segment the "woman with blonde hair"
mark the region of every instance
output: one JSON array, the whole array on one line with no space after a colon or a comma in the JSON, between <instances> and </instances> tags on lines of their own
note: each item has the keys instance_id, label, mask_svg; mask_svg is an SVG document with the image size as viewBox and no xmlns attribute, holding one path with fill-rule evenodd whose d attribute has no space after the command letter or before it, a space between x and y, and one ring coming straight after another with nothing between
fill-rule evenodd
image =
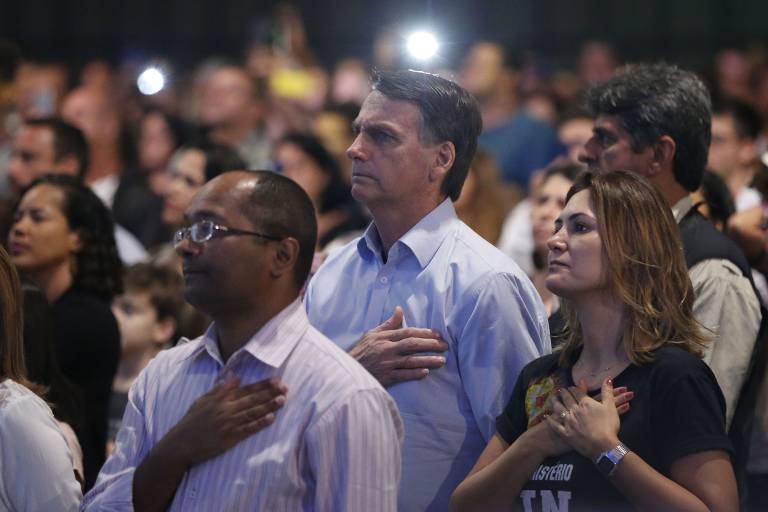
<instances>
[{"instance_id":1,"label":"woman with blonde hair","mask_svg":"<svg viewBox=\"0 0 768 512\"><path fill-rule=\"evenodd\" d=\"M497 431L469 475L453 494L453 510L505 510L513 506L525 510L737 510L738 502L735 479L729 456L730 446L725 431L724 398L710 369L697 357L706 340L692 314L693 292L684 259L679 231L663 196L642 178L626 171L607 174L585 174L571 188L550 240L548 288L561 297L567 323L567 339L560 352L534 360L521 373L510 401L497 420Z\"/></svg>"},{"instance_id":2,"label":"woman with blonde hair","mask_svg":"<svg viewBox=\"0 0 768 512\"><path fill-rule=\"evenodd\" d=\"M81 488L75 477L72 458L65 438L47 404L33 391L35 387L27 380L22 337L22 293L18 276L4 249L0 249L0 509L16 511L30 510L41 511L60 511L77 510L81 499Z\"/></svg>"}]
</instances>

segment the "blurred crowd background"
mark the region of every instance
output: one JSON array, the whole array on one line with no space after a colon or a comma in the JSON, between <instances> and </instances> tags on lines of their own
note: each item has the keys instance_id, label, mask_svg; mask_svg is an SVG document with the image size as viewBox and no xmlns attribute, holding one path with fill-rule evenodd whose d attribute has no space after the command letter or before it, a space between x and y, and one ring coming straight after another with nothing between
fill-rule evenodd
<instances>
[{"instance_id":1,"label":"blurred crowd background","mask_svg":"<svg viewBox=\"0 0 768 512\"><path fill-rule=\"evenodd\" d=\"M581 107L580 95L586 85L605 79L623 62L664 59L699 71L717 98L736 98L751 107L759 118L758 131L762 132L768 111L768 51L760 21L768 11L763 2L676 1L621 5L598 1L443 3L388 2L384 6L340 1L287 3L226 1L216 2L55 2L1 3L0 34L4 37L0 89L0 183L6 191L13 137L24 119L59 115L84 130L90 144L91 162L85 181L91 184L109 174L142 183L159 199L152 216L116 212L116 218L149 249L166 240L169 232L156 226L179 224L179 199L169 199L169 170L174 152L181 146L213 143L234 148L248 167L285 170L308 187L324 189L328 181L298 168L303 154L317 164L327 150L335 162L321 162L321 167L337 166L344 180L348 179L349 163L343 152L351 140L350 124L367 92L370 70L413 66L456 79L480 100L485 127L481 144L487 152L480 155L460 207L464 218L494 244L501 234L501 219L527 191L531 174L564 153L574 159L592 127ZM440 46L432 60L416 61L405 48L409 32L427 27L437 35ZM136 80L149 67L163 74L163 89L154 94L142 94ZM754 155L761 155L766 146L762 133L757 134ZM323 147L310 140L282 140L288 135L313 135ZM324 169L325 177L337 171Z\"/></svg>"}]
</instances>

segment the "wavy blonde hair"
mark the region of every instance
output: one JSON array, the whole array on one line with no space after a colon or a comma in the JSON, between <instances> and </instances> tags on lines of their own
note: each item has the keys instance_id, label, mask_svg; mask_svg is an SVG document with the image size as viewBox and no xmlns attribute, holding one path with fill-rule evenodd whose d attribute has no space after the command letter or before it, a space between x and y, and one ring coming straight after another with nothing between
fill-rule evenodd
<instances>
[{"instance_id":1,"label":"wavy blonde hair","mask_svg":"<svg viewBox=\"0 0 768 512\"><path fill-rule=\"evenodd\" d=\"M576 180L566 197L566 203L576 194L584 190L589 191L591 204L597 219L598 228L602 241L606 276L610 293L624 305L626 318L622 339L625 352L635 365L652 360L652 351L664 345L676 345L699 356L708 340L701 326L693 316L694 293L685 261L681 236L669 206L661 194L643 177L628 171L617 171L609 173L586 173ZM572 305L565 299L562 304L566 321L566 338L559 361L562 366L569 366L583 341L581 326Z\"/></svg>"}]
</instances>

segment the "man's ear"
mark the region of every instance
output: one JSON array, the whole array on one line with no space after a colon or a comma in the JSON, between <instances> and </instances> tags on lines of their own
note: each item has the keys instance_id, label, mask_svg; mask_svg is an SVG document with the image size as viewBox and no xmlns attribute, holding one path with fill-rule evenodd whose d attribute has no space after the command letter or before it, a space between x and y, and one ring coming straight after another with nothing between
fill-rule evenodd
<instances>
[{"instance_id":1,"label":"man's ear","mask_svg":"<svg viewBox=\"0 0 768 512\"><path fill-rule=\"evenodd\" d=\"M746 138L739 142L739 146L738 153L739 164L743 166L748 166L752 164L756 157L755 146L754 140Z\"/></svg>"},{"instance_id":2,"label":"man's ear","mask_svg":"<svg viewBox=\"0 0 768 512\"><path fill-rule=\"evenodd\" d=\"M299 254L299 242L294 238L288 237L278 242L273 242L278 247L272 258L271 265L271 275L276 278L281 276L287 272L293 273Z\"/></svg>"},{"instance_id":3,"label":"man's ear","mask_svg":"<svg viewBox=\"0 0 768 512\"><path fill-rule=\"evenodd\" d=\"M429 177L431 181L442 181L455 162L456 151L453 143L449 141L445 141L438 144L436 150Z\"/></svg>"},{"instance_id":4,"label":"man's ear","mask_svg":"<svg viewBox=\"0 0 768 512\"><path fill-rule=\"evenodd\" d=\"M79 171L80 163L77 157L73 154L68 154L59 159L55 164L55 169L57 173L64 174L72 176L77 176Z\"/></svg>"},{"instance_id":5,"label":"man's ear","mask_svg":"<svg viewBox=\"0 0 768 512\"><path fill-rule=\"evenodd\" d=\"M664 135L651 145L652 153L652 159L649 170L649 177L656 175L668 169L674 169L674 158L676 151L676 143L669 135Z\"/></svg>"}]
</instances>

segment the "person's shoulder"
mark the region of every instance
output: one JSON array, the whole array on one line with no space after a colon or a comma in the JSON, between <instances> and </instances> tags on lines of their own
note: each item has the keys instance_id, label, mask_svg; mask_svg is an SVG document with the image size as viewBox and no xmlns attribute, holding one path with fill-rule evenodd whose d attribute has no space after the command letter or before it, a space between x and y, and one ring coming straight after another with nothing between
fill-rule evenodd
<instances>
[{"instance_id":1,"label":"person's shoulder","mask_svg":"<svg viewBox=\"0 0 768 512\"><path fill-rule=\"evenodd\" d=\"M318 287L325 289L334 289L341 281L340 276L356 272L356 271L363 262L358 245L362 237L357 237L346 244L331 251L323 258L321 263L310 277L307 286L307 293L311 298Z\"/></svg>"},{"instance_id":2,"label":"person's shoulder","mask_svg":"<svg viewBox=\"0 0 768 512\"><path fill-rule=\"evenodd\" d=\"M652 364L659 365L679 365L704 363L699 357L677 345L672 344L668 344L660 347L653 351L653 359Z\"/></svg>"},{"instance_id":3,"label":"person's shoulder","mask_svg":"<svg viewBox=\"0 0 768 512\"><path fill-rule=\"evenodd\" d=\"M59 336L63 338L70 337L79 337L92 338L101 340L119 338L119 331L116 319L107 300L88 292L74 288L69 290L56 301L52 306Z\"/></svg>"},{"instance_id":4,"label":"person's shoulder","mask_svg":"<svg viewBox=\"0 0 768 512\"><path fill-rule=\"evenodd\" d=\"M21 432L25 431L25 425L32 421L38 421L42 419L48 419L53 423L53 416L48 405L32 391L23 385L12 380L7 379L0 384L0 431L16 431Z\"/></svg>"},{"instance_id":5,"label":"person's shoulder","mask_svg":"<svg viewBox=\"0 0 768 512\"><path fill-rule=\"evenodd\" d=\"M309 326L302 340L301 345L306 360L301 363L311 365L311 378L317 381L321 381L351 391L356 391L372 389L383 389L379 382L353 358L322 333L312 326Z\"/></svg>"},{"instance_id":6,"label":"person's shoulder","mask_svg":"<svg viewBox=\"0 0 768 512\"><path fill-rule=\"evenodd\" d=\"M550 375L558 370L559 366L559 361L560 353L559 351L536 358L525 365L521 371L520 376L524 381L528 381Z\"/></svg>"},{"instance_id":7,"label":"person's shoulder","mask_svg":"<svg viewBox=\"0 0 768 512\"><path fill-rule=\"evenodd\" d=\"M203 349L204 339L204 335L193 339L181 338L176 346L162 350L151 360L147 368L151 366L155 369L158 367L166 367L170 365L177 365L190 358L196 352Z\"/></svg>"},{"instance_id":8,"label":"person's shoulder","mask_svg":"<svg viewBox=\"0 0 768 512\"><path fill-rule=\"evenodd\" d=\"M650 362L643 365L654 379L660 379L666 382L671 382L681 377L702 374L710 375L711 371L705 362L699 357L676 345L665 345L653 351L653 358Z\"/></svg>"},{"instance_id":9,"label":"person's shoulder","mask_svg":"<svg viewBox=\"0 0 768 512\"><path fill-rule=\"evenodd\" d=\"M327 255L318 269L315 275L322 273L332 272L333 270L337 270L346 266L349 262L360 258L358 246L361 240L361 236L357 236L346 243L327 252Z\"/></svg>"},{"instance_id":10,"label":"person's shoulder","mask_svg":"<svg viewBox=\"0 0 768 512\"><path fill-rule=\"evenodd\" d=\"M367 424L374 423L379 426L390 418L399 425L399 418L396 405L392 397L370 373L353 358L320 332L310 327L294 353L301 356L293 363L302 365L303 375L300 393L304 394L303 405L312 415L311 423L317 425L332 422L334 418L353 409L357 411L358 419Z\"/></svg>"},{"instance_id":11,"label":"person's shoulder","mask_svg":"<svg viewBox=\"0 0 768 512\"><path fill-rule=\"evenodd\" d=\"M534 298L539 301L538 294L529 278L516 262L487 241L462 222L456 232L456 240L448 262L448 271L454 275L453 283L472 296L479 296L485 294L512 293L517 296L522 296Z\"/></svg>"},{"instance_id":12,"label":"person's shoulder","mask_svg":"<svg viewBox=\"0 0 768 512\"><path fill-rule=\"evenodd\" d=\"M0 412L5 411L19 403L20 401L38 398L36 394L26 387L10 379L0 382Z\"/></svg>"},{"instance_id":13,"label":"person's shoulder","mask_svg":"<svg viewBox=\"0 0 768 512\"><path fill-rule=\"evenodd\" d=\"M462 221L458 221L458 225L455 234L456 243L453 257L457 259L457 263L475 267L479 270L484 269L491 272L511 274L522 277L524 273L520 268L510 257L473 230Z\"/></svg>"},{"instance_id":14,"label":"person's shoulder","mask_svg":"<svg viewBox=\"0 0 768 512\"><path fill-rule=\"evenodd\" d=\"M725 234L719 230L707 219L694 210L688 213L679 223L683 243L685 250L686 263L690 269L704 262L718 261L722 262L729 261L738 268L739 272L746 277L750 275L749 266L741 250L735 242Z\"/></svg>"},{"instance_id":15,"label":"person's shoulder","mask_svg":"<svg viewBox=\"0 0 768 512\"><path fill-rule=\"evenodd\" d=\"M81 289L75 286L66 291L54 304L55 308L77 311L87 314L94 312L102 312L111 311L111 307L108 301L98 296Z\"/></svg>"}]
</instances>

